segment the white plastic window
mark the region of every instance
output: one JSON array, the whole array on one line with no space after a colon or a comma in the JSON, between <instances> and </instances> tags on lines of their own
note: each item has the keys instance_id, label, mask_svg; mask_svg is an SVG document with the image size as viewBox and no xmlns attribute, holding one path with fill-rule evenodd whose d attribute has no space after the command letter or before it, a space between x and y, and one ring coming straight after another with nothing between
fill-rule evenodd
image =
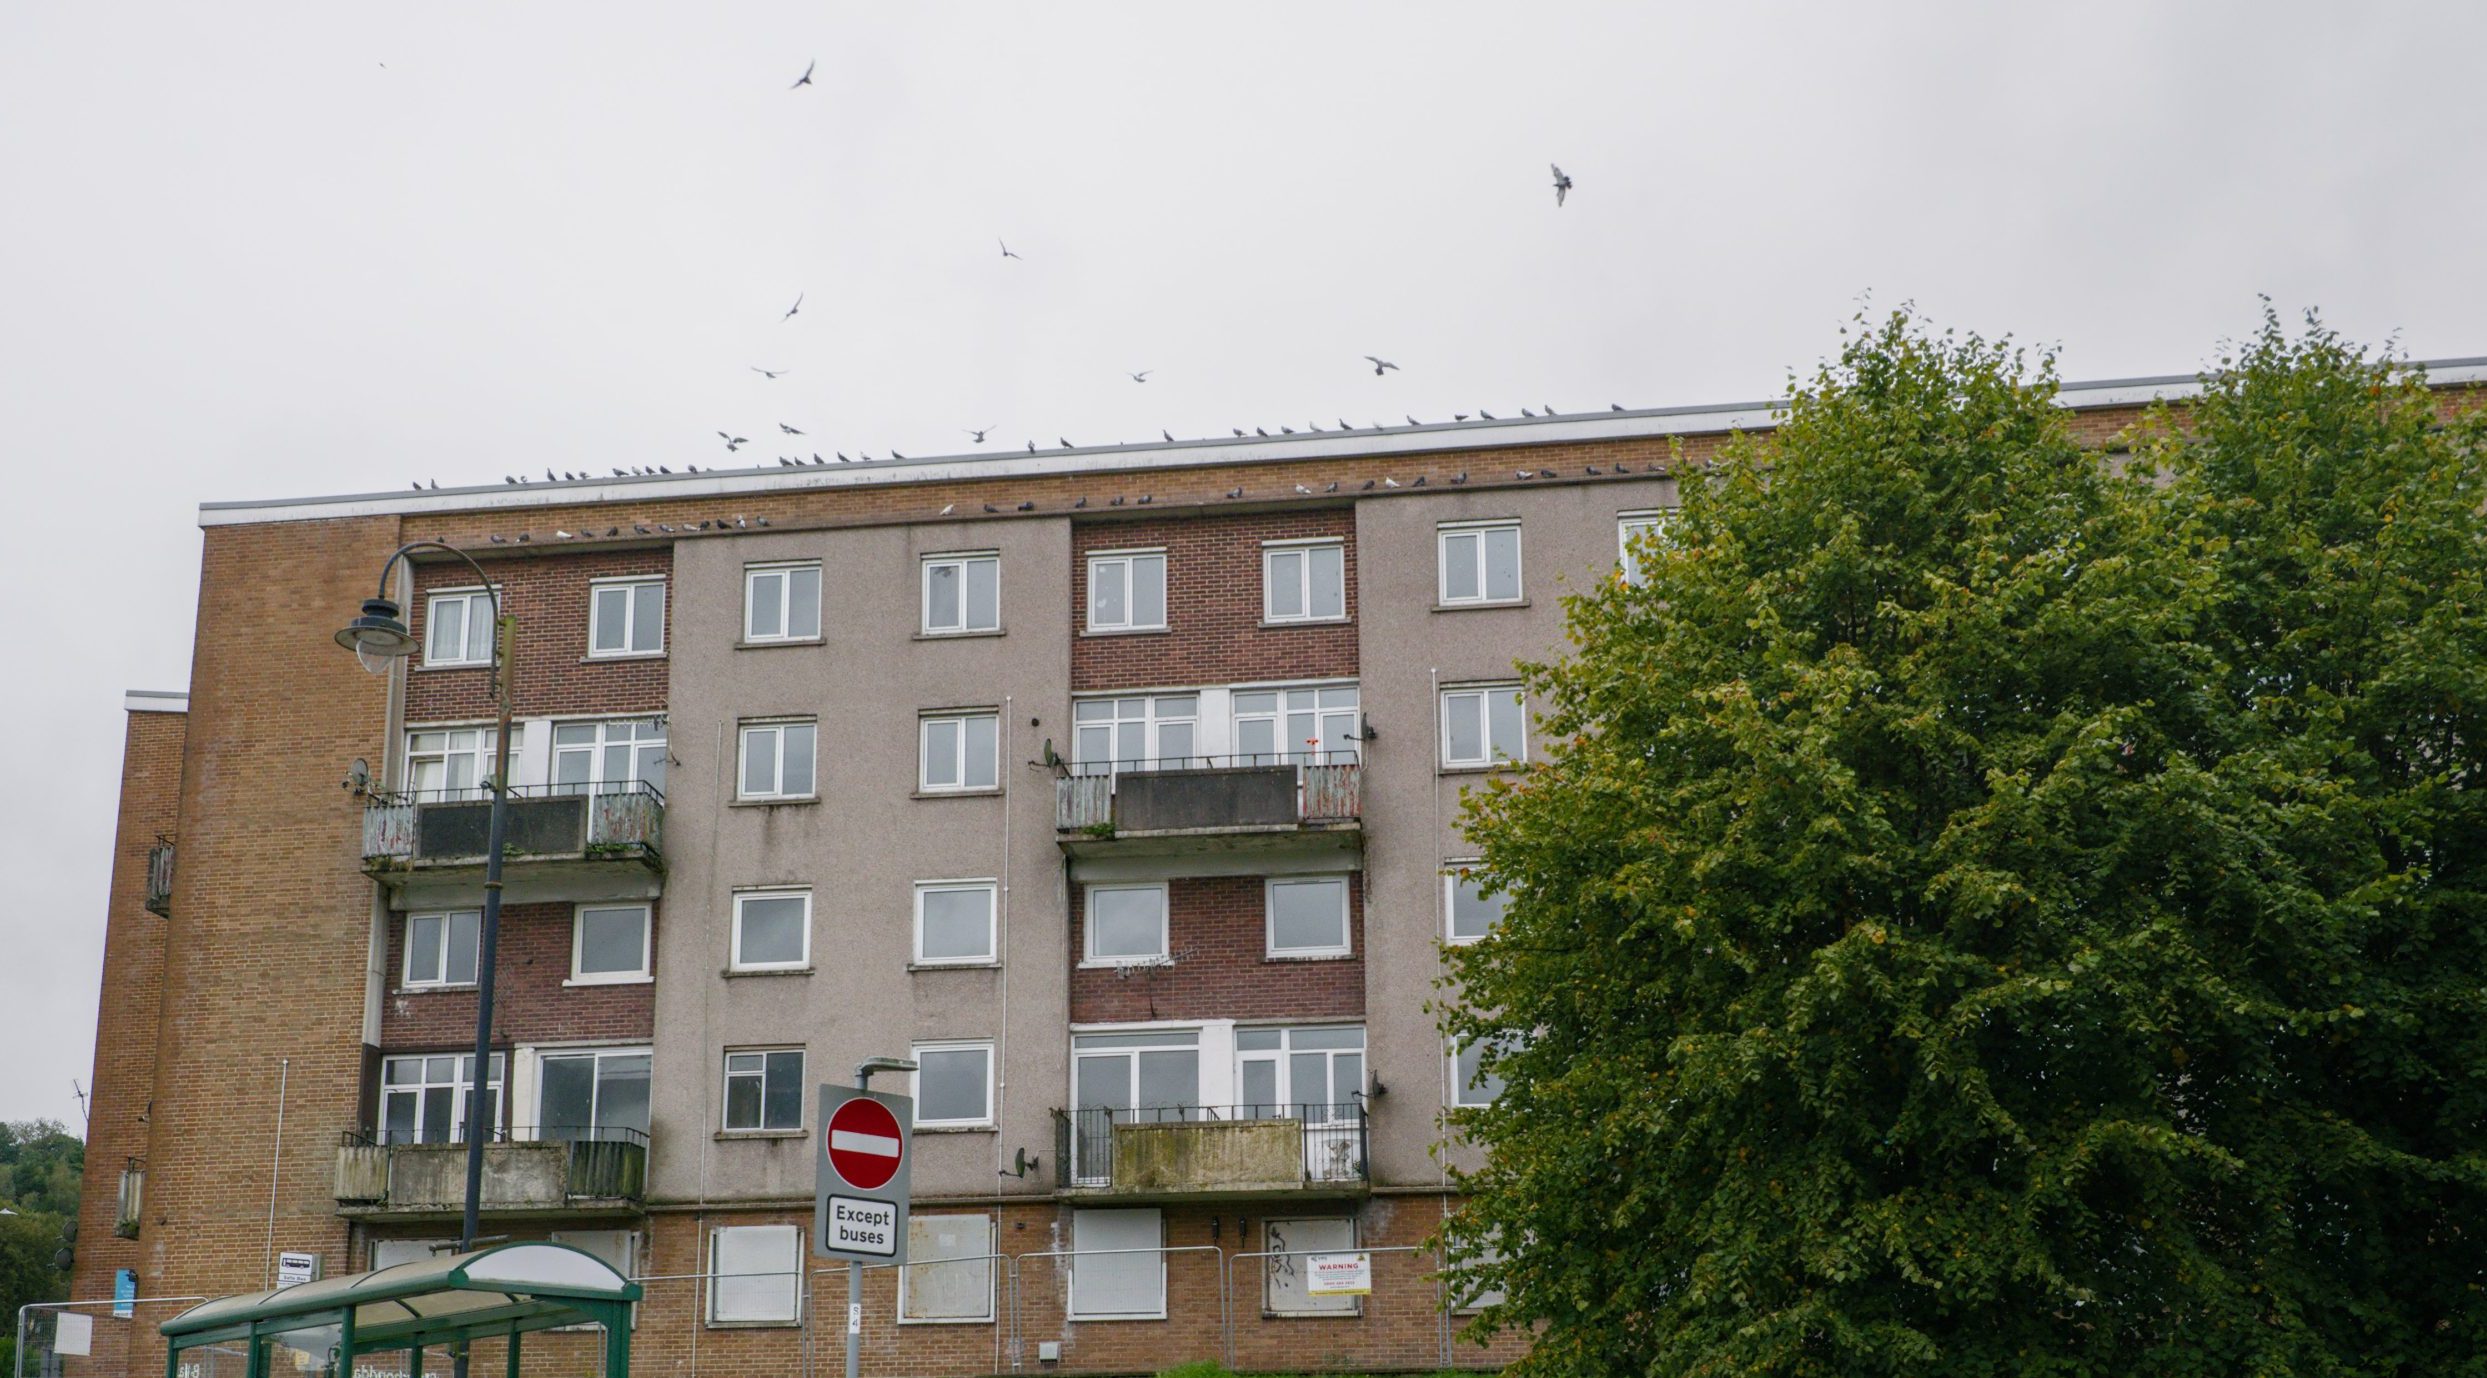
<instances>
[{"instance_id":1,"label":"white plastic window","mask_svg":"<svg viewBox=\"0 0 2487 1378\"><path fill-rule=\"evenodd\" d=\"M1092 631L1118 631L1160 629L1166 627L1166 557L1163 551L1128 551L1093 554L1088 558L1088 629Z\"/></svg>"},{"instance_id":2,"label":"white plastic window","mask_svg":"<svg viewBox=\"0 0 2487 1378\"><path fill-rule=\"evenodd\" d=\"M812 798L816 790L815 769L816 724L809 722L780 722L745 725L741 730L741 757L737 794L742 800Z\"/></svg>"},{"instance_id":3,"label":"white plastic window","mask_svg":"<svg viewBox=\"0 0 2487 1378\"><path fill-rule=\"evenodd\" d=\"M920 789L926 792L951 792L995 789L998 785L998 716L991 714L929 716L921 720Z\"/></svg>"},{"instance_id":4,"label":"white plastic window","mask_svg":"<svg viewBox=\"0 0 2487 1378\"><path fill-rule=\"evenodd\" d=\"M1162 958L1167 955L1167 888L1163 885L1098 885L1086 890L1085 960L1094 963L1122 963Z\"/></svg>"},{"instance_id":5,"label":"white plastic window","mask_svg":"<svg viewBox=\"0 0 2487 1378\"><path fill-rule=\"evenodd\" d=\"M665 588L663 579L600 581L591 586L590 657L651 655L663 652Z\"/></svg>"},{"instance_id":6,"label":"white plastic window","mask_svg":"<svg viewBox=\"0 0 2487 1378\"><path fill-rule=\"evenodd\" d=\"M922 563L922 602L921 631L930 635L996 631L1000 627L998 607L999 555L988 554L927 556Z\"/></svg>"},{"instance_id":7,"label":"white plastic window","mask_svg":"<svg viewBox=\"0 0 2487 1378\"><path fill-rule=\"evenodd\" d=\"M996 962L996 883L990 880L922 882L916 885L914 900L915 960L919 965L984 965Z\"/></svg>"},{"instance_id":8,"label":"white plastic window","mask_svg":"<svg viewBox=\"0 0 2487 1378\"><path fill-rule=\"evenodd\" d=\"M1525 720L1522 691L1516 684L1448 689L1441 696L1442 728L1442 764L1447 767L1481 767L1526 760Z\"/></svg>"},{"instance_id":9,"label":"white plastic window","mask_svg":"<svg viewBox=\"0 0 2487 1378\"><path fill-rule=\"evenodd\" d=\"M1654 511L1620 513L1618 520L1619 565L1626 583L1638 585L1645 577L1635 548L1662 530L1667 515Z\"/></svg>"},{"instance_id":10,"label":"white plastic window","mask_svg":"<svg viewBox=\"0 0 2487 1378\"><path fill-rule=\"evenodd\" d=\"M482 588L440 591L427 598L424 662L427 666L488 666L492 657L494 599Z\"/></svg>"},{"instance_id":11,"label":"white plastic window","mask_svg":"<svg viewBox=\"0 0 2487 1378\"><path fill-rule=\"evenodd\" d=\"M805 890L743 892L735 895L731 963L735 970L771 970L798 969L807 966L812 892Z\"/></svg>"},{"instance_id":12,"label":"white plastic window","mask_svg":"<svg viewBox=\"0 0 2487 1378\"><path fill-rule=\"evenodd\" d=\"M1483 604L1516 602L1521 599L1521 527L1517 521L1441 528L1439 532L1439 598L1444 605Z\"/></svg>"},{"instance_id":13,"label":"white plastic window","mask_svg":"<svg viewBox=\"0 0 2487 1378\"><path fill-rule=\"evenodd\" d=\"M912 1055L919 1068L913 1075L914 1125L920 1128L986 1127L992 1124L992 1045L988 1043L917 1044Z\"/></svg>"},{"instance_id":14,"label":"white plastic window","mask_svg":"<svg viewBox=\"0 0 2487 1378\"><path fill-rule=\"evenodd\" d=\"M1264 547L1264 620L1274 622L1343 620L1346 615L1344 592L1343 543L1331 542L1271 544Z\"/></svg>"},{"instance_id":15,"label":"white plastic window","mask_svg":"<svg viewBox=\"0 0 2487 1378\"><path fill-rule=\"evenodd\" d=\"M1445 876L1446 941L1456 944L1476 941L1488 935L1500 922L1508 902L1508 895L1499 892L1489 897L1484 893L1480 878L1465 865L1455 865Z\"/></svg>"},{"instance_id":16,"label":"white plastic window","mask_svg":"<svg viewBox=\"0 0 2487 1378\"><path fill-rule=\"evenodd\" d=\"M723 1066L724 1097L722 1123L728 1132L797 1131L802 1129L802 1096L805 1055L801 1049L750 1049L726 1051Z\"/></svg>"},{"instance_id":17,"label":"white plastic window","mask_svg":"<svg viewBox=\"0 0 2487 1378\"><path fill-rule=\"evenodd\" d=\"M1349 951L1349 889L1346 877L1273 878L1267 882L1265 894L1267 952L1271 956L1301 957L1347 955Z\"/></svg>"},{"instance_id":18,"label":"white plastic window","mask_svg":"<svg viewBox=\"0 0 2487 1378\"><path fill-rule=\"evenodd\" d=\"M746 569L744 640L751 642L796 641L818 639L821 634L821 567L816 562L751 566Z\"/></svg>"},{"instance_id":19,"label":"white plastic window","mask_svg":"<svg viewBox=\"0 0 2487 1378\"><path fill-rule=\"evenodd\" d=\"M454 911L450 912L410 914L405 921L406 935L402 980L404 988L474 985L477 981L480 911Z\"/></svg>"},{"instance_id":20,"label":"white plastic window","mask_svg":"<svg viewBox=\"0 0 2487 1378\"><path fill-rule=\"evenodd\" d=\"M644 905L580 906L575 910L571 977L573 985L643 981L651 976L650 953L651 910Z\"/></svg>"},{"instance_id":21,"label":"white plastic window","mask_svg":"<svg viewBox=\"0 0 2487 1378\"><path fill-rule=\"evenodd\" d=\"M1195 754L1198 737L1199 700L1196 695L1085 699L1074 702L1074 769L1082 775L1106 774L1147 763L1173 769L1199 759Z\"/></svg>"}]
</instances>

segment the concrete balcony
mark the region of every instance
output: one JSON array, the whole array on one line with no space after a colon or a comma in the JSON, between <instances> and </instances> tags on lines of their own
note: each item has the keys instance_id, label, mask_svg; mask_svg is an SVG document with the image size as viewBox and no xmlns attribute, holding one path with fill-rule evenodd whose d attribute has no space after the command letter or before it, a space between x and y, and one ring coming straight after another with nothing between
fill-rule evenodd
<instances>
[{"instance_id":1,"label":"concrete balcony","mask_svg":"<svg viewBox=\"0 0 2487 1378\"><path fill-rule=\"evenodd\" d=\"M146 890L143 907L161 917L170 917L170 902L174 877L175 843L172 837L160 834L148 853Z\"/></svg>"},{"instance_id":2,"label":"concrete balcony","mask_svg":"<svg viewBox=\"0 0 2487 1378\"><path fill-rule=\"evenodd\" d=\"M1353 752L1317 752L1275 757L1190 757L1076 766L1056 780L1056 834L1063 852L1074 858L1230 855L1238 858L1233 869L1250 871L1256 859L1277 851L1357 852L1361 847L1361 767Z\"/></svg>"},{"instance_id":3,"label":"concrete balcony","mask_svg":"<svg viewBox=\"0 0 2487 1378\"><path fill-rule=\"evenodd\" d=\"M1153 1107L1137 1109L1086 1108L1056 1111L1058 1183L1066 1195L1137 1202L1265 1199L1274 1196L1349 1198L1369 1192L1368 1126L1364 1105L1356 1103Z\"/></svg>"},{"instance_id":4,"label":"concrete balcony","mask_svg":"<svg viewBox=\"0 0 2487 1378\"><path fill-rule=\"evenodd\" d=\"M518 1137L501 1137L485 1145L481 1205L483 1213L503 1217L613 1218L643 1215L647 1175L648 1136L633 1129L576 1130L580 1137L559 1137L564 1131L518 1131ZM462 1214L467 1150L465 1143L392 1143L364 1131L344 1134L338 1153L335 1192L338 1213L348 1219L403 1221L450 1220Z\"/></svg>"},{"instance_id":5,"label":"concrete balcony","mask_svg":"<svg viewBox=\"0 0 2487 1378\"><path fill-rule=\"evenodd\" d=\"M665 797L653 786L637 783L611 787L512 787L504 852L504 895L508 902L645 900L660 896L665 868L661 844ZM483 789L368 796L363 818L362 869L388 892L392 909L406 910L475 902L485 868L491 800Z\"/></svg>"}]
</instances>

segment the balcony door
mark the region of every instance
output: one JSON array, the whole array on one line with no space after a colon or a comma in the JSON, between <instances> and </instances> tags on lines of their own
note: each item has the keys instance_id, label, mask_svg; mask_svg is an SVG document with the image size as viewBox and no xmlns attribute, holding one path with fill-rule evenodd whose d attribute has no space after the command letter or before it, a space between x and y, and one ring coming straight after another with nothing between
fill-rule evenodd
<instances>
[{"instance_id":1,"label":"balcony door","mask_svg":"<svg viewBox=\"0 0 2487 1378\"><path fill-rule=\"evenodd\" d=\"M1172 769L1208 762L1197 757L1199 699L1197 695L1083 699L1074 704L1074 765L1078 775L1100 775L1135 769Z\"/></svg>"},{"instance_id":2,"label":"balcony door","mask_svg":"<svg viewBox=\"0 0 2487 1378\"><path fill-rule=\"evenodd\" d=\"M642 1047L548 1052L539 1057L539 1091L535 1138L574 1141L643 1140L649 1125L651 1050Z\"/></svg>"},{"instance_id":3,"label":"balcony door","mask_svg":"<svg viewBox=\"0 0 2487 1378\"><path fill-rule=\"evenodd\" d=\"M1074 1186L1110 1185L1112 1173L1112 1128L1114 1124L1197 1118L1200 1113L1200 1036L1197 1030L1074 1035L1073 1044L1072 1178Z\"/></svg>"},{"instance_id":4,"label":"balcony door","mask_svg":"<svg viewBox=\"0 0 2487 1378\"><path fill-rule=\"evenodd\" d=\"M468 1093L473 1081L474 1056L439 1054L391 1057L384 1060L379 1139L384 1144L443 1144L463 1142ZM491 1056L489 1080L484 1094L488 1139L499 1123L504 1056L496 1053Z\"/></svg>"},{"instance_id":5,"label":"balcony door","mask_svg":"<svg viewBox=\"0 0 2487 1378\"><path fill-rule=\"evenodd\" d=\"M1237 691L1232 696L1235 753L1237 765L1272 764L1344 763L1356 760L1359 747L1359 687L1354 684L1312 687Z\"/></svg>"},{"instance_id":6,"label":"balcony door","mask_svg":"<svg viewBox=\"0 0 2487 1378\"><path fill-rule=\"evenodd\" d=\"M564 723L554 726L552 773L555 791L565 793L603 793L624 791L643 783L662 793L667 755L666 732L661 720L635 719Z\"/></svg>"},{"instance_id":7,"label":"balcony door","mask_svg":"<svg viewBox=\"0 0 2487 1378\"><path fill-rule=\"evenodd\" d=\"M1304 1148L1308 1180L1347 1180L1359 1174L1364 1154L1362 1111L1365 1070L1365 1029L1353 1025L1303 1028L1248 1028L1236 1030L1237 1078L1241 1103L1237 1118L1292 1118L1304 1121Z\"/></svg>"}]
</instances>

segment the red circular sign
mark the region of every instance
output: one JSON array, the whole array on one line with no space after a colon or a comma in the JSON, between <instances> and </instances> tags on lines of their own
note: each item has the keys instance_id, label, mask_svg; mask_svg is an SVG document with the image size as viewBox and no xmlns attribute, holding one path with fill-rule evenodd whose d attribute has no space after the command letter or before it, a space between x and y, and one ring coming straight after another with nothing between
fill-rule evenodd
<instances>
[{"instance_id":1,"label":"red circular sign","mask_svg":"<svg viewBox=\"0 0 2487 1378\"><path fill-rule=\"evenodd\" d=\"M893 1113L878 1101L859 1098L846 1101L834 1110L829 1118L826 1151L831 1166L841 1179L858 1190L878 1190L895 1177L903 1160L904 1137Z\"/></svg>"}]
</instances>

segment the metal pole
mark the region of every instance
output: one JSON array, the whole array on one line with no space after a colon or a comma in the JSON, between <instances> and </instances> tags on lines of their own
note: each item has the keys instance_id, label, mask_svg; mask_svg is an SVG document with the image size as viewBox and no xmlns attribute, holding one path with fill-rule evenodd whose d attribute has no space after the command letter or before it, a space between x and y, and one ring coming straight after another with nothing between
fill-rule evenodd
<instances>
[{"instance_id":1,"label":"metal pole","mask_svg":"<svg viewBox=\"0 0 2487 1378\"><path fill-rule=\"evenodd\" d=\"M850 1258L847 1265L847 1320L845 1344L845 1378L859 1378L860 1364L861 1296L861 1262ZM856 1074L858 1089L867 1092L873 1069L869 1064L858 1065Z\"/></svg>"},{"instance_id":2,"label":"metal pole","mask_svg":"<svg viewBox=\"0 0 2487 1378\"><path fill-rule=\"evenodd\" d=\"M269 1288L275 1286L273 1238L281 1169L282 1138L290 1063L290 1057L280 1058L280 1078L275 1124L275 1134L271 1152L271 1181L266 1224L265 1256L263 1260L263 1276Z\"/></svg>"}]
</instances>

